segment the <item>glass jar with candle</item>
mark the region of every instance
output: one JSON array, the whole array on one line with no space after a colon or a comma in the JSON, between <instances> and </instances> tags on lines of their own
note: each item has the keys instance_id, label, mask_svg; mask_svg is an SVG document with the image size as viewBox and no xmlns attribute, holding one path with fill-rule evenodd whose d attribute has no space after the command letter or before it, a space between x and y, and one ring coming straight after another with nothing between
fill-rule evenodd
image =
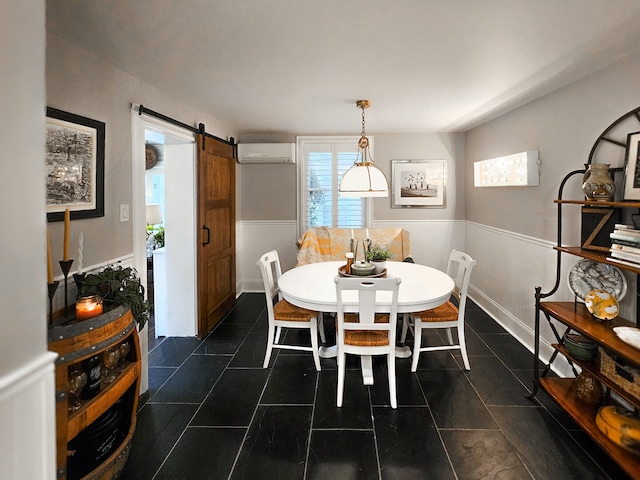
<instances>
[{"instance_id":1,"label":"glass jar with candle","mask_svg":"<svg viewBox=\"0 0 640 480\"><path fill-rule=\"evenodd\" d=\"M101 296L97 295L90 295L81 297L77 299L76 304L76 320L83 320L95 317L103 313L103 302Z\"/></svg>"}]
</instances>

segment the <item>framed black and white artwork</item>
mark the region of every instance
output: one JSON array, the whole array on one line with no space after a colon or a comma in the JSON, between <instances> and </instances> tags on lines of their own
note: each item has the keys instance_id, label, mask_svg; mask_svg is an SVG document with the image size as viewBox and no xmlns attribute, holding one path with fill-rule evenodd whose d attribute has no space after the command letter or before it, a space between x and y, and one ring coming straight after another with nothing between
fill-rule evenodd
<instances>
[{"instance_id":1,"label":"framed black and white artwork","mask_svg":"<svg viewBox=\"0 0 640 480\"><path fill-rule=\"evenodd\" d=\"M624 187L623 194L623 200L640 200L640 150L639 146L640 142L640 132L636 132L627 134L627 139L625 163Z\"/></svg>"},{"instance_id":2,"label":"framed black and white artwork","mask_svg":"<svg viewBox=\"0 0 640 480\"><path fill-rule=\"evenodd\" d=\"M446 160L392 160L392 208L413 207L429 207L444 208L445 204L446 169Z\"/></svg>"},{"instance_id":3,"label":"framed black and white artwork","mask_svg":"<svg viewBox=\"0 0 640 480\"><path fill-rule=\"evenodd\" d=\"M104 216L104 173L105 123L52 108L46 108L46 202L47 218L49 222L64 220L64 211L69 207L71 219L98 217Z\"/></svg>"}]
</instances>

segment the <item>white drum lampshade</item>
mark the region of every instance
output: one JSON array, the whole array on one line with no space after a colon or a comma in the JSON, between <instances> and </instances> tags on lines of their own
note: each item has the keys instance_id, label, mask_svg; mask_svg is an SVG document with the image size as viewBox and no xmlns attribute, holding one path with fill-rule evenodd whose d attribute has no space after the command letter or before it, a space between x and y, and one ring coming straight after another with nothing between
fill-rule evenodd
<instances>
[{"instance_id":1,"label":"white drum lampshade","mask_svg":"<svg viewBox=\"0 0 640 480\"><path fill-rule=\"evenodd\" d=\"M162 215L161 208L160 204L146 204L146 221L147 225L157 225L162 223Z\"/></svg>"}]
</instances>

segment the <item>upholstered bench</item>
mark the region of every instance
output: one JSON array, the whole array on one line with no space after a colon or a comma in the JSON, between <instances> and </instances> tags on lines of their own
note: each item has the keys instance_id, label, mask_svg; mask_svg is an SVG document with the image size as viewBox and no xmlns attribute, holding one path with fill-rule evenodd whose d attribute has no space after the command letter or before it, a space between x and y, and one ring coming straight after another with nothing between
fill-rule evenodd
<instances>
[{"instance_id":1,"label":"upholstered bench","mask_svg":"<svg viewBox=\"0 0 640 480\"><path fill-rule=\"evenodd\" d=\"M298 241L297 265L302 265L316 262L341 260L345 259L345 253L349 251L352 231L355 239L359 241L358 254L358 259L362 259L362 240L366 238L367 229L361 228L357 229L343 228L313 227L308 229ZM368 228L371 243L390 250L392 254L390 260L399 261L404 261L411 258L410 232L400 228Z\"/></svg>"}]
</instances>

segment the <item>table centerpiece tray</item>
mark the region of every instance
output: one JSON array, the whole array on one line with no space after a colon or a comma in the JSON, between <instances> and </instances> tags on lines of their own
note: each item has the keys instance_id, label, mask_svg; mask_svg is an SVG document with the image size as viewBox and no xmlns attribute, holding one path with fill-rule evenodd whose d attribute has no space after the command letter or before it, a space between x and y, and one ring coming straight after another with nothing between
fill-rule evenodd
<instances>
[{"instance_id":1,"label":"table centerpiece tray","mask_svg":"<svg viewBox=\"0 0 640 480\"><path fill-rule=\"evenodd\" d=\"M338 272L341 277L358 278L386 278L387 272L386 268L381 272L368 275L360 275L350 274L346 273L347 264L346 264L339 267Z\"/></svg>"}]
</instances>

